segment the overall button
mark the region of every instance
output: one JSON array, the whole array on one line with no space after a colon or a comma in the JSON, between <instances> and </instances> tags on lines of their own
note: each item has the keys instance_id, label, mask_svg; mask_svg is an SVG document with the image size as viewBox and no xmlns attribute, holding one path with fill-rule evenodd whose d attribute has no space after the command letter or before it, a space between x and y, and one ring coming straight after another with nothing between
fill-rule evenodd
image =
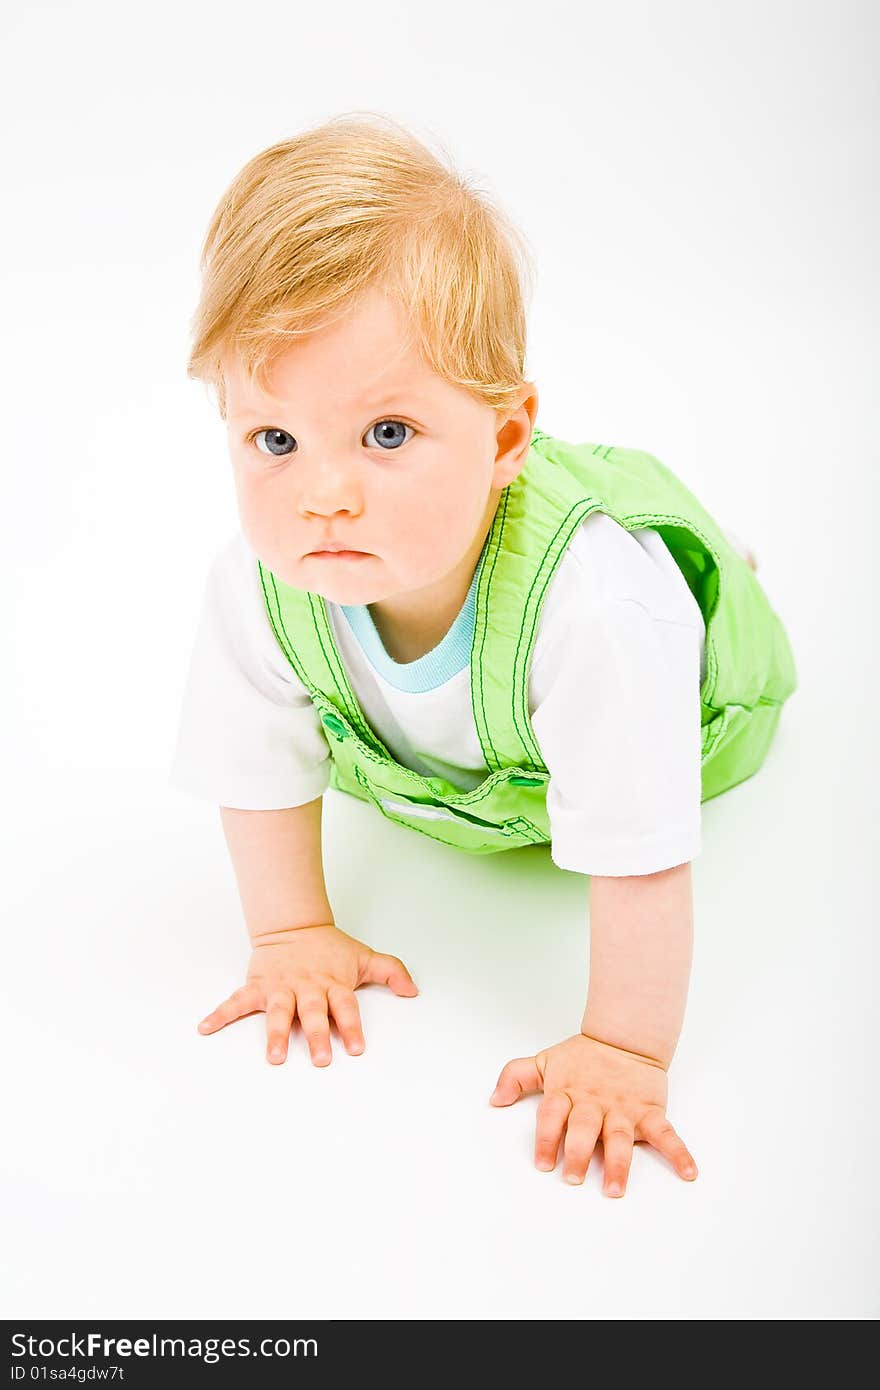
<instances>
[{"instance_id":1,"label":"overall button","mask_svg":"<svg viewBox=\"0 0 880 1390\"><path fill-rule=\"evenodd\" d=\"M338 717L329 713L327 713L321 716L321 721L338 739L342 740L348 736L348 732Z\"/></svg>"}]
</instances>

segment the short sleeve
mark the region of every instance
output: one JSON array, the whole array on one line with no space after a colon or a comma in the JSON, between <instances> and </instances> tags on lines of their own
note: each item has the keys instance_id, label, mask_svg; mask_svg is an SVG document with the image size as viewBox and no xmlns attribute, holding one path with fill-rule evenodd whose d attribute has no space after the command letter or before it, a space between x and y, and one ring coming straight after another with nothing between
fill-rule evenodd
<instances>
[{"instance_id":1,"label":"short sleeve","mask_svg":"<svg viewBox=\"0 0 880 1390\"><path fill-rule=\"evenodd\" d=\"M625 876L653 873L692 860L701 849L701 714L700 703L701 631L698 623L658 617L641 602L624 598L595 598L570 614L568 626L545 652L539 681L540 695L530 717L549 775L547 805L551 831L551 859L561 868L590 875Z\"/></svg>"},{"instance_id":2,"label":"short sleeve","mask_svg":"<svg viewBox=\"0 0 880 1390\"><path fill-rule=\"evenodd\" d=\"M255 558L241 534L217 554L208 575L187 674L169 782L172 787L228 807L244 809L280 809L300 805L323 794L329 784L330 755L317 710L277 643L266 612Z\"/></svg>"}]
</instances>

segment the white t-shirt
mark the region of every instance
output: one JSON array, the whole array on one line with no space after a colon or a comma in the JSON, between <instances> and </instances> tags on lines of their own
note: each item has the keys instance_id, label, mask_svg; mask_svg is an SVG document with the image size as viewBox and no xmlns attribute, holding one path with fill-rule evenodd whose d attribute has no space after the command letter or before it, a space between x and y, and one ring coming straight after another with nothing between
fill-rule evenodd
<instances>
[{"instance_id":1,"label":"white t-shirt","mask_svg":"<svg viewBox=\"0 0 880 1390\"><path fill-rule=\"evenodd\" d=\"M590 875L623 876L653 873L693 859L701 850L701 727L699 690L705 674L705 625L698 605L662 538L653 529L628 530L603 512L594 512L579 525L545 594L527 683L531 724L548 773L547 798L552 860L560 868ZM294 807L320 796L329 786L330 752L318 712L280 647L267 614L255 556L240 532L217 555L209 572L181 712L170 785L225 806L247 810ZM416 662L398 664L386 654L367 607L345 608L327 601L329 617L350 681L368 722L398 761L426 776L441 775L462 790L471 790L488 775L475 725L470 694L469 654L473 625L476 572L467 601L443 642Z\"/></svg>"}]
</instances>

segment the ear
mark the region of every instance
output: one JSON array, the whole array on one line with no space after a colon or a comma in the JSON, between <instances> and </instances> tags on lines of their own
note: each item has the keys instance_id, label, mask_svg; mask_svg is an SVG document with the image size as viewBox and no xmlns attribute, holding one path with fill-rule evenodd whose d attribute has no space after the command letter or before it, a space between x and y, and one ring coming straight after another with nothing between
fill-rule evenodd
<instances>
[{"instance_id":1,"label":"ear","mask_svg":"<svg viewBox=\"0 0 880 1390\"><path fill-rule=\"evenodd\" d=\"M526 463L538 407L538 394L534 382L525 382L518 403L513 409L508 409L499 414L496 435L497 446L493 475L493 488L504 488L519 474Z\"/></svg>"}]
</instances>

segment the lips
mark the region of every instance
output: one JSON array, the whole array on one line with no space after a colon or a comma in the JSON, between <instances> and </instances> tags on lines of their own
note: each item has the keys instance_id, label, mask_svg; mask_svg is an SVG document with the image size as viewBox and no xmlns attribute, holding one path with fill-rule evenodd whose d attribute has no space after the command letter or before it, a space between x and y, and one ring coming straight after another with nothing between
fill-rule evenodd
<instances>
[{"instance_id":1,"label":"lips","mask_svg":"<svg viewBox=\"0 0 880 1390\"><path fill-rule=\"evenodd\" d=\"M365 553L352 548L346 547L342 542L328 541L327 543L316 548L309 554L326 553L345 553L354 554Z\"/></svg>"},{"instance_id":2,"label":"lips","mask_svg":"<svg viewBox=\"0 0 880 1390\"><path fill-rule=\"evenodd\" d=\"M332 558L344 560L350 559L353 560L364 558L370 558L369 553L358 551L339 548L340 549L326 549L309 552L309 558Z\"/></svg>"}]
</instances>

